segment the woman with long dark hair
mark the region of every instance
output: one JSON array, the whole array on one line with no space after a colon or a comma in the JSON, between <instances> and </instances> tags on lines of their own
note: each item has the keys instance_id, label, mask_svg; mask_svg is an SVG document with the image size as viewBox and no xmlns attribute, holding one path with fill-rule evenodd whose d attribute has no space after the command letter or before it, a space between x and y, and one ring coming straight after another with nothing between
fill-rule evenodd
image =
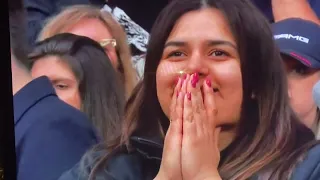
<instances>
[{"instance_id":1,"label":"woman with long dark hair","mask_svg":"<svg viewBox=\"0 0 320 180\"><path fill-rule=\"evenodd\" d=\"M288 98L286 77L280 54L275 44L268 22L249 1L241 0L173 0L160 14L153 27L147 51L144 79L135 90L126 107L126 115L122 135L104 151L95 152L83 159L79 166L64 175L60 179L92 179L145 180L190 179L194 180L221 179L233 180L238 179L314 179L319 177L320 149L311 130L301 124L291 108Z\"/></svg>"},{"instance_id":2,"label":"woman with long dark hair","mask_svg":"<svg viewBox=\"0 0 320 180\"><path fill-rule=\"evenodd\" d=\"M37 43L33 51L29 56L32 62L32 68L31 70L33 77L48 76L53 84L59 98L78 109L84 112L92 122L96 128L101 138L106 141L110 139L120 132L125 100L124 89L119 78L103 48L95 41L89 38L68 33L63 33L51 37Z\"/></svg>"}]
</instances>

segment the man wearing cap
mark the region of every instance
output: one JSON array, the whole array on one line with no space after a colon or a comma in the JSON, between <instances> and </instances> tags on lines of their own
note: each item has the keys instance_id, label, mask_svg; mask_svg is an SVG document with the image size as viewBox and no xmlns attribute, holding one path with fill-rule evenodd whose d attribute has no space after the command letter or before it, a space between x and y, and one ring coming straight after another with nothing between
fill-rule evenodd
<instances>
[{"instance_id":1,"label":"man wearing cap","mask_svg":"<svg viewBox=\"0 0 320 180\"><path fill-rule=\"evenodd\" d=\"M273 34L274 32L274 38L279 48L286 67L288 82L288 90L289 96L293 109L297 114L299 118L303 121L303 123L313 130L316 135L319 134L319 120L320 118L317 106L313 100L312 93L313 86L320 80L320 26L313 22L297 18L289 18L272 24Z\"/></svg>"}]
</instances>

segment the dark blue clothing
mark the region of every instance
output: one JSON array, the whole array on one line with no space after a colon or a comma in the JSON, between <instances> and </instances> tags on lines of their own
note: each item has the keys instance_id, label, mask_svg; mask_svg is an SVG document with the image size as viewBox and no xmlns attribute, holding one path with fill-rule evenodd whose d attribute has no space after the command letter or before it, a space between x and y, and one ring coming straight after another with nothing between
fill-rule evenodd
<instances>
[{"instance_id":1,"label":"dark blue clothing","mask_svg":"<svg viewBox=\"0 0 320 180\"><path fill-rule=\"evenodd\" d=\"M311 6L317 15L319 18L320 16L320 1L318 0L309 0L309 2Z\"/></svg>"},{"instance_id":2,"label":"dark blue clothing","mask_svg":"<svg viewBox=\"0 0 320 180\"><path fill-rule=\"evenodd\" d=\"M297 167L292 176L292 180L319 180L320 178L320 145L318 145L310 150L307 156Z\"/></svg>"},{"instance_id":3,"label":"dark blue clothing","mask_svg":"<svg viewBox=\"0 0 320 180\"><path fill-rule=\"evenodd\" d=\"M125 150L110 158L104 170L99 172L96 177L96 180L153 180L159 171L161 160L163 143L160 141L147 139L136 137L132 137L131 140L134 150L130 152L125 151ZM290 180L320 180L320 145L316 145L315 147L311 148L302 162L297 165ZM65 173L58 180L87 180L89 176L91 169L97 161L97 158L103 156L107 152L99 151L87 158ZM258 180L259 173L248 179L250 180Z\"/></svg>"},{"instance_id":4,"label":"dark blue clothing","mask_svg":"<svg viewBox=\"0 0 320 180\"><path fill-rule=\"evenodd\" d=\"M17 166L17 180L56 180L62 173L75 165L87 150L97 143L97 138L91 124L84 114L60 100L57 96L53 87L47 77L41 77L32 81L14 95L15 142L16 144Z\"/></svg>"}]
</instances>

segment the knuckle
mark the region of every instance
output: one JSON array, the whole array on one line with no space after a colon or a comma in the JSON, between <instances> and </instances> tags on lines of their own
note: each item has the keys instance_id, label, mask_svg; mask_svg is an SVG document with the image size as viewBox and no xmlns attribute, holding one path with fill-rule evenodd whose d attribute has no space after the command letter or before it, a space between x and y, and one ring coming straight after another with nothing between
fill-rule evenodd
<instances>
[{"instance_id":1,"label":"knuckle","mask_svg":"<svg viewBox=\"0 0 320 180\"><path fill-rule=\"evenodd\" d=\"M195 106L195 112L199 114L206 109L204 107L201 103L197 103Z\"/></svg>"},{"instance_id":2,"label":"knuckle","mask_svg":"<svg viewBox=\"0 0 320 180\"><path fill-rule=\"evenodd\" d=\"M188 113L185 118L185 120L190 122L193 121L193 114L192 113Z\"/></svg>"},{"instance_id":3,"label":"knuckle","mask_svg":"<svg viewBox=\"0 0 320 180\"><path fill-rule=\"evenodd\" d=\"M218 109L216 108L212 108L211 111L213 115L216 115L218 113Z\"/></svg>"},{"instance_id":4,"label":"knuckle","mask_svg":"<svg viewBox=\"0 0 320 180\"><path fill-rule=\"evenodd\" d=\"M200 113L200 109L199 105L196 105L195 107L195 111L196 113Z\"/></svg>"},{"instance_id":5,"label":"knuckle","mask_svg":"<svg viewBox=\"0 0 320 180\"><path fill-rule=\"evenodd\" d=\"M205 111L205 108L203 104L201 103L200 102L199 107L201 111Z\"/></svg>"}]
</instances>

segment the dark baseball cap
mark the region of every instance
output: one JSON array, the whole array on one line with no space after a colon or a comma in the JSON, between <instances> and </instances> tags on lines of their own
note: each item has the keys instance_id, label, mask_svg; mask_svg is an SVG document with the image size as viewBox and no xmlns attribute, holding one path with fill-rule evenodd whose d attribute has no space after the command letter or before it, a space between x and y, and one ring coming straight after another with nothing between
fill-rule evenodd
<instances>
[{"instance_id":1,"label":"dark baseball cap","mask_svg":"<svg viewBox=\"0 0 320 180\"><path fill-rule=\"evenodd\" d=\"M280 50L281 54L287 55L299 61L305 65L312 68L320 68L320 25L317 24L310 21L297 18L289 18L291 19L286 19L272 24L272 27L274 38Z\"/></svg>"}]
</instances>

